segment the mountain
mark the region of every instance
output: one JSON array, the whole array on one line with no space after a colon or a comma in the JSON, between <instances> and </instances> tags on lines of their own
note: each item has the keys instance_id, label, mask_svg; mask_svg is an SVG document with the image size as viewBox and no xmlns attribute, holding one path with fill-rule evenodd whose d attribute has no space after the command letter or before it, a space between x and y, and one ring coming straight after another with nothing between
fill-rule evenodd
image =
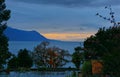
<instances>
[{"instance_id":1,"label":"mountain","mask_svg":"<svg viewBox=\"0 0 120 77\"><path fill-rule=\"evenodd\" d=\"M10 27L6 27L8 28L4 31L4 34L8 37L9 41L44 41L49 40L37 32L35 31L27 31L16 29Z\"/></svg>"}]
</instances>

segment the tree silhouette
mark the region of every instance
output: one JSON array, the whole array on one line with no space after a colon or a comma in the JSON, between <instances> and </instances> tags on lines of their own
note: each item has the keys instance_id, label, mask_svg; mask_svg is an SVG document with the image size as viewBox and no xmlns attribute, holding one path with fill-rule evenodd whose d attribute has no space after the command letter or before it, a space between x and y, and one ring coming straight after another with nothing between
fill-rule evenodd
<instances>
[{"instance_id":1,"label":"tree silhouette","mask_svg":"<svg viewBox=\"0 0 120 77\"><path fill-rule=\"evenodd\" d=\"M77 68L79 69L80 67L80 65L83 60L83 49L81 47L77 47L74 49L75 51L72 55L72 61L76 67Z\"/></svg>"},{"instance_id":2,"label":"tree silhouette","mask_svg":"<svg viewBox=\"0 0 120 77\"><path fill-rule=\"evenodd\" d=\"M67 63L65 62L68 62L67 58L64 58L69 56L69 55L68 51L61 49L57 47L51 47L47 46L49 45L49 42L41 42L41 44L40 44L36 47L35 48L34 52L33 53L33 57L35 64L39 67L43 66L41 67L47 67L54 68L61 67Z\"/></svg>"},{"instance_id":3,"label":"tree silhouette","mask_svg":"<svg viewBox=\"0 0 120 77\"><path fill-rule=\"evenodd\" d=\"M112 9L111 6L106 6L105 9L109 9L110 12L109 13L110 17L106 17L101 15L101 14L98 13L95 15L99 16L99 17L104 19L105 20L111 21L110 22L111 24L112 22L114 26L118 25L119 23L116 22L114 14L115 14Z\"/></svg>"},{"instance_id":4,"label":"tree silhouette","mask_svg":"<svg viewBox=\"0 0 120 77\"><path fill-rule=\"evenodd\" d=\"M112 20L113 26L108 28L107 30L105 27L99 29L97 33L95 35L88 38L84 41L85 53L85 59L89 59L92 60L90 59L102 60L103 64L103 71L105 74L108 73L111 75L116 76L114 77L119 77L120 75L120 68L119 70L120 66L119 68L120 61L118 60L120 57L120 25L116 23L113 15L114 13L113 14L110 7L109 10L110 8L110 13ZM100 16L103 18L105 17Z\"/></svg>"},{"instance_id":5,"label":"tree silhouette","mask_svg":"<svg viewBox=\"0 0 120 77\"><path fill-rule=\"evenodd\" d=\"M9 60L8 65L8 69L14 69L15 70L19 68L19 64L18 59L16 56L14 56Z\"/></svg>"},{"instance_id":6,"label":"tree silhouette","mask_svg":"<svg viewBox=\"0 0 120 77\"><path fill-rule=\"evenodd\" d=\"M47 66L46 62L47 56L47 48L49 44L50 43L45 41L43 42L42 42L34 48L33 57L34 62L37 66L38 67L43 66Z\"/></svg>"},{"instance_id":7,"label":"tree silhouette","mask_svg":"<svg viewBox=\"0 0 120 77\"><path fill-rule=\"evenodd\" d=\"M21 49L18 54L18 64L19 62L18 67L29 68L33 65L33 61L31 55L30 55L28 50L26 49L21 50L23 49Z\"/></svg>"},{"instance_id":8,"label":"tree silhouette","mask_svg":"<svg viewBox=\"0 0 120 77\"><path fill-rule=\"evenodd\" d=\"M70 55L68 51L61 49L57 47L49 47L47 52L48 58L48 62L49 66L53 68L62 67L64 65L68 62L70 61L65 57L69 57Z\"/></svg>"},{"instance_id":9,"label":"tree silhouette","mask_svg":"<svg viewBox=\"0 0 120 77\"><path fill-rule=\"evenodd\" d=\"M8 10L6 9L5 0L0 0L0 69L3 68L3 65L6 64L7 59L10 57L10 52L8 52L8 40L6 36L5 36L3 32L4 32L4 31L7 27L7 23L6 22L10 17L10 10Z\"/></svg>"}]
</instances>

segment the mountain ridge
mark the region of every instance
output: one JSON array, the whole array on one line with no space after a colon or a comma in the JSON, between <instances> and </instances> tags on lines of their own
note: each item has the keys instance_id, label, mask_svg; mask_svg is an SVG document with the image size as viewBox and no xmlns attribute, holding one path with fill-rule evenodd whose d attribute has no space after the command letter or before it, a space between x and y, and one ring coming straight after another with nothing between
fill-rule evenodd
<instances>
[{"instance_id":1,"label":"mountain ridge","mask_svg":"<svg viewBox=\"0 0 120 77\"><path fill-rule=\"evenodd\" d=\"M36 31L27 31L13 28L9 27L7 27L7 28L4 32L4 34L8 37L9 41L47 41L48 39Z\"/></svg>"}]
</instances>

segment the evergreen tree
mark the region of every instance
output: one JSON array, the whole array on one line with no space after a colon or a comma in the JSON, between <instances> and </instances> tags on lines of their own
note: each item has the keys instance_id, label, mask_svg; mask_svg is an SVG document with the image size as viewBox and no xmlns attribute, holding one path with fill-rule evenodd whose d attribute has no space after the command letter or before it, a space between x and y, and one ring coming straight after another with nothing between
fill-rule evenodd
<instances>
[{"instance_id":1,"label":"evergreen tree","mask_svg":"<svg viewBox=\"0 0 120 77\"><path fill-rule=\"evenodd\" d=\"M8 52L8 41L7 37L3 34L4 31L7 27L7 23L6 22L10 17L10 10L6 10L5 0L0 0L0 69L3 68L3 65L6 64L7 59L10 57L10 52Z\"/></svg>"},{"instance_id":2,"label":"evergreen tree","mask_svg":"<svg viewBox=\"0 0 120 77\"><path fill-rule=\"evenodd\" d=\"M33 61L31 56L30 55L28 50L24 49L23 50L21 49L18 54L18 66L21 67L25 68L29 68L33 65Z\"/></svg>"}]
</instances>

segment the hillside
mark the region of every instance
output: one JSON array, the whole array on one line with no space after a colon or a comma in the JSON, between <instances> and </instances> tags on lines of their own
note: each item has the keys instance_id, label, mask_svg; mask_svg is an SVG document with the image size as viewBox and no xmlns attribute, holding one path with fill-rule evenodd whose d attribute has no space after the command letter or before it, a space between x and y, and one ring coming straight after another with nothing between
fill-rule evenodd
<instances>
[{"instance_id":1,"label":"hillside","mask_svg":"<svg viewBox=\"0 0 120 77\"><path fill-rule=\"evenodd\" d=\"M5 30L4 34L8 37L9 41L44 41L48 39L46 38L37 32L35 31L27 31L16 29L9 27Z\"/></svg>"}]
</instances>

